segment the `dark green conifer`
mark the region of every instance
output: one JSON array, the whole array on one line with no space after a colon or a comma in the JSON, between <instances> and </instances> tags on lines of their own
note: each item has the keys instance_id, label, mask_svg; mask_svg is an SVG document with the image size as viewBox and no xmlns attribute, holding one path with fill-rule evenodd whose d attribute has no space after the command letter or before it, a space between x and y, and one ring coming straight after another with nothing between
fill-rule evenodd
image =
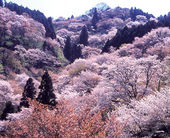
<instances>
[{"instance_id":1,"label":"dark green conifer","mask_svg":"<svg viewBox=\"0 0 170 138\"><path fill-rule=\"evenodd\" d=\"M67 36L65 43L64 50L63 51L64 55L66 58L67 59L70 61L71 59L70 60L71 56L71 40L69 36Z\"/></svg>"},{"instance_id":2,"label":"dark green conifer","mask_svg":"<svg viewBox=\"0 0 170 138\"><path fill-rule=\"evenodd\" d=\"M3 0L0 0L0 6L3 7Z\"/></svg>"},{"instance_id":3,"label":"dark green conifer","mask_svg":"<svg viewBox=\"0 0 170 138\"><path fill-rule=\"evenodd\" d=\"M26 83L26 84L24 88L24 92L23 92L20 104L20 108L21 107L23 106L28 108L29 106L29 104L27 98L29 98L34 99L35 97L36 92L35 89L34 85L33 80L32 78L29 78Z\"/></svg>"},{"instance_id":4,"label":"dark green conifer","mask_svg":"<svg viewBox=\"0 0 170 138\"><path fill-rule=\"evenodd\" d=\"M72 63L76 60L74 59L77 59L82 57L82 48L80 44L76 44L72 47L71 52L71 58L70 62Z\"/></svg>"},{"instance_id":5,"label":"dark green conifer","mask_svg":"<svg viewBox=\"0 0 170 138\"><path fill-rule=\"evenodd\" d=\"M85 26L83 26L80 36L79 40L80 38L79 43L80 44L82 44L86 46L87 44L88 46L88 34L87 27Z\"/></svg>"},{"instance_id":6,"label":"dark green conifer","mask_svg":"<svg viewBox=\"0 0 170 138\"><path fill-rule=\"evenodd\" d=\"M13 106L11 101L7 101L9 102L6 102L6 104L2 114L0 118L2 120L6 120L6 118L9 112L10 113L14 113L14 106Z\"/></svg>"},{"instance_id":7,"label":"dark green conifer","mask_svg":"<svg viewBox=\"0 0 170 138\"><path fill-rule=\"evenodd\" d=\"M108 39L105 44L103 48L102 49L102 53L107 52L109 52L110 46L110 40Z\"/></svg>"},{"instance_id":8,"label":"dark green conifer","mask_svg":"<svg viewBox=\"0 0 170 138\"><path fill-rule=\"evenodd\" d=\"M56 39L56 35L54 29L52 21L52 19L50 16L47 20L47 25L45 26L46 28L46 35L45 33L46 37L51 37L52 39Z\"/></svg>"},{"instance_id":9,"label":"dark green conifer","mask_svg":"<svg viewBox=\"0 0 170 138\"><path fill-rule=\"evenodd\" d=\"M94 8L94 14L93 12L92 22L91 20L92 24L92 27L93 25L94 29L97 29L97 26L96 25L99 20L98 11L97 13L97 8Z\"/></svg>"},{"instance_id":10,"label":"dark green conifer","mask_svg":"<svg viewBox=\"0 0 170 138\"><path fill-rule=\"evenodd\" d=\"M40 85L39 87L40 91L38 97L37 96L37 101L39 101L41 103L50 105L55 106L57 104L56 99L56 97L54 93L53 92L53 87L52 80L49 74L48 75L48 71L45 71L44 75L42 76L42 80Z\"/></svg>"}]
</instances>

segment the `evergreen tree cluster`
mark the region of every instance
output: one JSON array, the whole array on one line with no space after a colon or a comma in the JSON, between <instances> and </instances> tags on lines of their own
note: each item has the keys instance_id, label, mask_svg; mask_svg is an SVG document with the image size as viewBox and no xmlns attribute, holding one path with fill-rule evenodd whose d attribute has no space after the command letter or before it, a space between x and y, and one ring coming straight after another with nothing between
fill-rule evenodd
<instances>
[{"instance_id":1,"label":"evergreen tree cluster","mask_svg":"<svg viewBox=\"0 0 170 138\"><path fill-rule=\"evenodd\" d=\"M82 53L81 48L79 44L76 44L72 45L71 43L71 39L68 35L65 42L65 45L63 51L64 55L68 61L69 60L71 63L75 61L74 60L81 57Z\"/></svg>"},{"instance_id":2,"label":"evergreen tree cluster","mask_svg":"<svg viewBox=\"0 0 170 138\"><path fill-rule=\"evenodd\" d=\"M55 101L56 97L55 94L52 92L54 91L53 88L52 80L47 71L46 71L42 77L42 79L41 83L39 87L40 91L38 97L36 98L40 103L49 105L54 106L57 104L56 99Z\"/></svg>"},{"instance_id":3,"label":"evergreen tree cluster","mask_svg":"<svg viewBox=\"0 0 170 138\"><path fill-rule=\"evenodd\" d=\"M25 87L24 88L24 92L22 94L21 102L20 103L20 107L22 107L23 106L28 108L29 106L29 102L28 104L27 98L29 98L34 99L35 97L36 92L35 89L33 81L32 77L31 79L30 77L26 83Z\"/></svg>"},{"instance_id":4,"label":"evergreen tree cluster","mask_svg":"<svg viewBox=\"0 0 170 138\"><path fill-rule=\"evenodd\" d=\"M82 44L86 46L87 44L88 46L88 34L87 27L85 26L83 26L80 36L79 40L80 38L79 43L80 44Z\"/></svg>"},{"instance_id":5,"label":"evergreen tree cluster","mask_svg":"<svg viewBox=\"0 0 170 138\"><path fill-rule=\"evenodd\" d=\"M93 16L91 21L92 25L96 31L97 27L96 25L99 20L99 16L97 10L97 8L94 8Z\"/></svg>"},{"instance_id":6,"label":"evergreen tree cluster","mask_svg":"<svg viewBox=\"0 0 170 138\"><path fill-rule=\"evenodd\" d=\"M0 6L3 7L3 0L0 0Z\"/></svg>"},{"instance_id":7,"label":"evergreen tree cluster","mask_svg":"<svg viewBox=\"0 0 170 138\"><path fill-rule=\"evenodd\" d=\"M47 18L46 18L44 14L38 10L32 10L26 7L25 9L23 6L20 6L14 3L10 2L9 3L5 2L4 7L5 7L11 10L11 11L15 11L18 15L20 15L24 13L26 13L35 20L43 24L45 28L46 32L46 37L52 37L50 38L55 39L56 37L55 31L52 23L52 19L51 17ZM2 0L0 2L0 6L3 5L3 4Z\"/></svg>"},{"instance_id":8,"label":"evergreen tree cluster","mask_svg":"<svg viewBox=\"0 0 170 138\"><path fill-rule=\"evenodd\" d=\"M63 51L65 58L69 60L70 62L71 60L71 52L72 54L71 50L72 46L71 45L71 39L68 35L65 42L65 45Z\"/></svg>"},{"instance_id":9,"label":"evergreen tree cluster","mask_svg":"<svg viewBox=\"0 0 170 138\"><path fill-rule=\"evenodd\" d=\"M75 61L74 60L81 57L82 55L81 47L80 44L83 44L84 46L88 45L88 33L86 25L85 27L84 25L80 34L78 42L72 45L71 43L71 39L68 35L65 42L65 45L63 51L64 55L71 63Z\"/></svg>"},{"instance_id":10,"label":"evergreen tree cluster","mask_svg":"<svg viewBox=\"0 0 170 138\"><path fill-rule=\"evenodd\" d=\"M164 16L161 16L157 19L159 20L158 25L158 27L169 27L170 29L170 11L168 14Z\"/></svg>"},{"instance_id":11,"label":"evergreen tree cluster","mask_svg":"<svg viewBox=\"0 0 170 138\"><path fill-rule=\"evenodd\" d=\"M137 20L136 19L137 14L138 15L142 15L146 17L148 19L152 18L150 17L155 17L151 14L149 14L144 12L140 9L138 9L135 7L136 8L131 8L130 11L130 16L133 21Z\"/></svg>"},{"instance_id":12,"label":"evergreen tree cluster","mask_svg":"<svg viewBox=\"0 0 170 138\"><path fill-rule=\"evenodd\" d=\"M48 71L45 71L44 75L42 76L42 80L40 85L39 87L40 91L38 96L36 99L36 91L34 86L33 79L31 78L28 79L24 88L24 90L22 94L22 96L19 107L18 106L17 111L11 101L7 102L3 111L2 115L0 116L0 120L6 120L8 113L14 113L20 111L22 107L29 108L29 106L30 106L27 98L34 99L35 99L40 102L40 103L45 104L52 106L55 106L57 103L55 94L53 92L53 87L52 80L49 74L48 75Z\"/></svg>"},{"instance_id":13,"label":"evergreen tree cluster","mask_svg":"<svg viewBox=\"0 0 170 138\"><path fill-rule=\"evenodd\" d=\"M0 118L0 120L6 120L6 118L9 112L10 113L14 113L14 106L13 106L11 101L7 101L9 102L6 102L6 104L2 114Z\"/></svg>"},{"instance_id":14,"label":"evergreen tree cluster","mask_svg":"<svg viewBox=\"0 0 170 138\"><path fill-rule=\"evenodd\" d=\"M110 46L112 46L117 49L119 49L120 46L125 43L131 43L133 42L135 37L141 37L148 33L149 32L153 29L160 27L170 27L170 12L167 16L161 17L160 17L158 22L157 23L154 21L148 21L146 24L137 26L133 26L132 28L128 28L127 26L120 30L118 30L118 31L114 37L110 40L107 41L104 46L102 50L102 53L107 52L109 52Z\"/></svg>"}]
</instances>

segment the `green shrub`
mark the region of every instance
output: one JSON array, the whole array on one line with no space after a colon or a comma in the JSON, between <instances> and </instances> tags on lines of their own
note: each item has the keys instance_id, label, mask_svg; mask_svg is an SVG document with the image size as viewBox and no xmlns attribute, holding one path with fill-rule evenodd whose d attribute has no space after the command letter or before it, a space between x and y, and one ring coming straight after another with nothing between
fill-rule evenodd
<instances>
[{"instance_id":1,"label":"green shrub","mask_svg":"<svg viewBox=\"0 0 170 138\"><path fill-rule=\"evenodd\" d=\"M8 47L14 46L14 43L11 41L7 41L6 44L7 48Z\"/></svg>"},{"instance_id":2,"label":"green shrub","mask_svg":"<svg viewBox=\"0 0 170 138\"><path fill-rule=\"evenodd\" d=\"M68 72L69 72L69 75L74 76L80 74L82 70L83 71L86 70L86 65L84 64L80 64L80 63L76 65L75 66L70 68Z\"/></svg>"},{"instance_id":3,"label":"green shrub","mask_svg":"<svg viewBox=\"0 0 170 138\"><path fill-rule=\"evenodd\" d=\"M0 73L3 73L4 72L4 68L2 64L0 64Z\"/></svg>"},{"instance_id":4,"label":"green shrub","mask_svg":"<svg viewBox=\"0 0 170 138\"><path fill-rule=\"evenodd\" d=\"M38 41L36 47L36 48L41 49L42 49L44 42L42 41Z\"/></svg>"},{"instance_id":5,"label":"green shrub","mask_svg":"<svg viewBox=\"0 0 170 138\"><path fill-rule=\"evenodd\" d=\"M22 67L20 61L11 53L13 52L9 50L4 48L0 48L0 54L1 52L0 57L0 63L2 63L3 67L3 69L7 68L7 67L16 73L19 73L21 71ZM2 67L1 68L2 70Z\"/></svg>"},{"instance_id":6,"label":"green shrub","mask_svg":"<svg viewBox=\"0 0 170 138\"><path fill-rule=\"evenodd\" d=\"M123 43L123 45L122 43L120 47L124 47L128 45L125 43Z\"/></svg>"},{"instance_id":7,"label":"green shrub","mask_svg":"<svg viewBox=\"0 0 170 138\"><path fill-rule=\"evenodd\" d=\"M0 112L0 117L3 111L1 109Z\"/></svg>"},{"instance_id":8,"label":"green shrub","mask_svg":"<svg viewBox=\"0 0 170 138\"><path fill-rule=\"evenodd\" d=\"M69 64L69 62L64 56L63 51L59 48L57 48L56 51L57 55L56 53L57 57L57 59L59 63L61 63L62 66Z\"/></svg>"},{"instance_id":9,"label":"green shrub","mask_svg":"<svg viewBox=\"0 0 170 138\"><path fill-rule=\"evenodd\" d=\"M9 40L10 38L10 36L9 35L5 35L5 40Z\"/></svg>"},{"instance_id":10,"label":"green shrub","mask_svg":"<svg viewBox=\"0 0 170 138\"><path fill-rule=\"evenodd\" d=\"M123 57L127 56L128 53L126 52L128 51L122 50L119 51L119 56Z\"/></svg>"},{"instance_id":11,"label":"green shrub","mask_svg":"<svg viewBox=\"0 0 170 138\"><path fill-rule=\"evenodd\" d=\"M5 35L0 37L0 45L3 47L5 47L9 49L13 49L15 45L20 44L21 46L22 44L24 48L28 49L33 48L37 48L42 49L43 43L45 43L41 40L39 40L33 37L25 37L21 35L9 35L5 34Z\"/></svg>"},{"instance_id":12,"label":"green shrub","mask_svg":"<svg viewBox=\"0 0 170 138\"><path fill-rule=\"evenodd\" d=\"M19 73L21 71L22 67L19 60L16 59L12 57L10 57L9 59L8 57L8 62L7 66L9 66L14 72Z\"/></svg>"}]
</instances>

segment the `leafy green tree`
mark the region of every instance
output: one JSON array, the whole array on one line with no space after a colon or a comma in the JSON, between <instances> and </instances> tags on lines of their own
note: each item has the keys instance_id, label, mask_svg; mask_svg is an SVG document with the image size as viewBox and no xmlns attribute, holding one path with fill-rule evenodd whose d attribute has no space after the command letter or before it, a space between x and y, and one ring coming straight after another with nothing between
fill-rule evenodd
<instances>
[{"instance_id":1,"label":"leafy green tree","mask_svg":"<svg viewBox=\"0 0 170 138\"><path fill-rule=\"evenodd\" d=\"M88 46L88 34L87 27L85 26L83 26L80 36L79 40L80 38L79 43L80 44L82 44L86 46L87 44Z\"/></svg>"},{"instance_id":2,"label":"leafy green tree","mask_svg":"<svg viewBox=\"0 0 170 138\"><path fill-rule=\"evenodd\" d=\"M7 101L9 102L6 102L6 104L2 114L0 118L2 120L6 120L6 118L9 112L10 113L14 113L14 106L13 106L11 101Z\"/></svg>"},{"instance_id":3,"label":"leafy green tree","mask_svg":"<svg viewBox=\"0 0 170 138\"><path fill-rule=\"evenodd\" d=\"M42 80L40 85L39 87L40 91L38 97L37 96L37 101L39 101L41 103L50 105L55 106L57 104L56 99L56 97L54 93L53 92L53 87L52 80L49 74L48 75L48 71L45 71L44 75L42 76Z\"/></svg>"},{"instance_id":4,"label":"leafy green tree","mask_svg":"<svg viewBox=\"0 0 170 138\"><path fill-rule=\"evenodd\" d=\"M34 99L35 97L36 92L35 89L34 85L33 80L32 78L29 78L26 83L26 84L24 88L24 92L23 92L20 104L20 108L21 107L23 106L28 108L29 106L29 104L27 98L29 98Z\"/></svg>"}]
</instances>

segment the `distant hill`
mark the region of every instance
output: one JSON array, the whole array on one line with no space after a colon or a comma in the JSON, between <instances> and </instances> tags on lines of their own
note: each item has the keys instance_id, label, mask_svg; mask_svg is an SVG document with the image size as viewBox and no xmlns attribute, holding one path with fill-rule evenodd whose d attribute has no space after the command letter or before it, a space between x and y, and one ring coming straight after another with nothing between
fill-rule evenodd
<instances>
[{"instance_id":1,"label":"distant hill","mask_svg":"<svg viewBox=\"0 0 170 138\"><path fill-rule=\"evenodd\" d=\"M60 42L62 47L66 46L64 42L69 35L71 43L73 47L78 44L80 34L83 27L84 26L88 27L87 28L88 34L88 46L95 48L97 48L102 49L107 41L108 40L112 39L116 34L119 29L119 31L121 30L125 27L131 28L134 26L138 27L136 26L144 25L151 20L156 20L153 15L146 13L139 9L133 8L130 9L126 8L122 8L118 7L114 9L112 9L104 3L99 3L96 8L93 8L89 10L86 14L78 17L74 17L67 19L57 19L53 22L57 37L60 38Z\"/></svg>"},{"instance_id":2,"label":"distant hill","mask_svg":"<svg viewBox=\"0 0 170 138\"><path fill-rule=\"evenodd\" d=\"M36 21L31 18L27 14L19 15L15 14L17 13L11 11L7 8L4 8L0 7L0 20L1 18L0 27L0 49L1 53L0 60L1 68L2 66L1 72L7 75L8 75L11 70L17 73L22 72L23 69L33 67L31 66L37 67L41 67L49 66L50 61L51 63L52 61L54 65L50 65L51 67L56 66L60 66L61 64L65 64L65 60L62 53L59 42L50 38L45 37L46 32L44 26L40 23ZM28 54L30 49L32 49L32 51L35 55L31 62L29 61L31 57L26 54ZM42 55L47 56L46 57L48 61L46 61L45 57L44 58L44 62L37 58L41 58ZM35 64L43 64L40 66Z\"/></svg>"},{"instance_id":3,"label":"distant hill","mask_svg":"<svg viewBox=\"0 0 170 138\"><path fill-rule=\"evenodd\" d=\"M47 19L43 13L37 10L36 12L36 10L32 10L26 7L26 8L22 6L20 6L14 3L10 2L9 3L5 1L4 4L2 1L2 5L4 5L4 7L5 7L11 10L11 11L15 11L17 14L22 15L24 13L26 13L35 20L43 24L45 28L46 31L45 36L47 37L51 37L53 39L57 38L56 37L52 23L52 18L50 17Z\"/></svg>"}]
</instances>

